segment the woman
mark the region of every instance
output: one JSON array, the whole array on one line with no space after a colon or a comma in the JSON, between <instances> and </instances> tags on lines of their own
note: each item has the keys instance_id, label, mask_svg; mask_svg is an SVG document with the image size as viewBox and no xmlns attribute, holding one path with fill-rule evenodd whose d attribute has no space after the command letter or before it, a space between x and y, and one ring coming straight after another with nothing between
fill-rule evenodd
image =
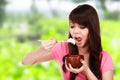
<instances>
[{"instance_id":1,"label":"woman","mask_svg":"<svg viewBox=\"0 0 120 80\"><path fill-rule=\"evenodd\" d=\"M69 38L73 38L76 42L76 44L75 45L65 42L57 42L57 41L53 39L45 40L47 41L42 41L42 48L41 46L38 50L28 53L23 60L23 64L34 64L46 61L53 60L53 59L58 61L60 63L61 71L62 69L63 80L113 80L113 65L111 56L107 52L102 49L100 33L100 29L99 20L96 10L91 6L87 4L83 4L85 5L80 5L76 7L76 8L72 10L69 16L69 26L70 24L69 33ZM80 60L83 65L79 69L73 68L70 64L69 66L67 65L66 64L65 56L67 55L71 55L73 54L77 54L82 55L84 56L84 60Z\"/></svg>"}]
</instances>

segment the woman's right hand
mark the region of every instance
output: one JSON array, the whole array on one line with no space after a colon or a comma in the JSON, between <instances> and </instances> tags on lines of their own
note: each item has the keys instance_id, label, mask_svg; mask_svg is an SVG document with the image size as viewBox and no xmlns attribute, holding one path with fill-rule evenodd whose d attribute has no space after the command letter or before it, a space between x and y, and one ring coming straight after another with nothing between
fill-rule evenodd
<instances>
[{"instance_id":1,"label":"woman's right hand","mask_svg":"<svg viewBox=\"0 0 120 80\"><path fill-rule=\"evenodd\" d=\"M57 42L55 39L47 39L49 40L45 40L41 41L41 47L47 51L50 51L52 48Z\"/></svg>"},{"instance_id":2,"label":"woman's right hand","mask_svg":"<svg viewBox=\"0 0 120 80\"><path fill-rule=\"evenodd\" d=\"M38 49L34 51L30 52L27 54L25 56L22 61L22 63L27 65L32 64L34 64L46 61L52 60L51 53L50 52L52 48L57 42L55 39L47 39L49 40L45 40L41 41L41 47Z\"/></svg>"}]
</instances>

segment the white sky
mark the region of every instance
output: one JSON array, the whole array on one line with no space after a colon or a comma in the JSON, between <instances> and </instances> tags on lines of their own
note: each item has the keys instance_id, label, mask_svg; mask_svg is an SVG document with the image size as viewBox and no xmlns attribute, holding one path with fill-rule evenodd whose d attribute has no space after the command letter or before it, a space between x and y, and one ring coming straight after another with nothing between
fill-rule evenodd
<instances>
[{"instance_id":1,"label":"white sky","mask_svg":"<svg viewBox=\"0 0 120 80\"><path fill-rule=\"evenodd\" d=\"M65 0L59 1L61 0L51 0L51 2L49 4L45 1L47 0L34 0L36 1L35 5L36 3L36 6L39 10L44 12L45 11L49 11L50 8L55 9L59 9L61 11L62 10L63 11L67 11L67 12L71 10L75 7L75 4L68 2L63 1ZM32 0L8 0L9 4L6 6L6 9L9 13L9 11L12 12L23 12L31 10L30 9L31 3L32 5ZM114 9L115 10L119 10L120 12L120 4L119 6L120 0L118 4L118 2L112 2L112 4L109 2L106 4L108 9L111 11Z\"/></svg>"},{"instance_id":2,"label":"white sky","mask_svg":"<svg viewBox=\"0 0 120 80\"><path fill-rule=\"evenodd\" d=\"M9 11L25 11L30 9L31 1L32 0L23 0L25 1L19 0L8 0L8 5L6 6L6 10Z\"/></svg>"}]
</instances>

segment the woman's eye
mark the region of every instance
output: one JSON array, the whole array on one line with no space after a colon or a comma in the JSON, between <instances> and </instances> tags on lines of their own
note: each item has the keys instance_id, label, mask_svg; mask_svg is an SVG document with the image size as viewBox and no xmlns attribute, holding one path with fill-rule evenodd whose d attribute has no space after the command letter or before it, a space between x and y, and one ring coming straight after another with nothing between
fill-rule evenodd
<instances>
[{"instance_id":1,"label":"woman's eye","mask_svg":"<svg viewBox=\"0 0 120 80\"><path fill-rule=\"evenodd\" d=\"M81 29L85 29L87 27L84 26L80 26Z\"/></svg>"},{"instance_id":2,"label":"woman's eye","mask_svg":"<svg viewBox=\"0 0 120 80\"><path fill-rule=\"evenodd\" d=\"M74 26L70 26L70 28L74 28Z\"/></svg>"}]
</instances>

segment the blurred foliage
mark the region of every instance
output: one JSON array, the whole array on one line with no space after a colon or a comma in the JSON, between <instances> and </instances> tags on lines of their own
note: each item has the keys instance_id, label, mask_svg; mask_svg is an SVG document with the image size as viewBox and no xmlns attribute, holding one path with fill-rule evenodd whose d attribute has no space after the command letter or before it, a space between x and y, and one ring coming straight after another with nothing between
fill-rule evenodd
<instances>
[{"instance_id":1,"label":"blurred foliage","mask_svg":"<svg viewBox=\"0 0 120 80\"><path fill-rule=\"evenodd\" d=\"M22 65L21 62L26 53L27 53L38 48L40 46L38 42L37 43L37 39L43 39L54 38L58 40L63 40L67 39L68 29L68 20L64 19L56 18L50 19L42 19L37 21L36 23L37 27L35 29L35 27L28 24L26 26L28 30L25 32L18 28L20 27L17 25L17 28L13 26L16 26L11 23L6 23L6 27L0 28L0 60L0 79L3 80L62 80L62 77L60 72L59 65L56 61L52 61L39 64L31 65L25 66L27 65ZM114 70L114 80L119 80L120 78L119 73L120 75L120 69L119 71L120 65L119 61L120 55L119 57L120 44L119 29L120 21L108 20L102 20L101 23L101 28L102 44L104 49L108 51L111 55L113 59L115 69ZM36 36L36 33L40 35L37 36L37 38L31 37L33 38L28 38L32 36ZM23 37L23 41L22 42L19 40L22 36Z\"/></svg>"},{"instance_id":2,"label":"blurred foliage","mask_svg":"<svg viewBox=\"0 0 120 80\"><path fill-rule=\"evenodd\" d=\"M68 20L59 18L45 18L45 16L44 15L39 13L36 8L34 4L34 1L36 0L32 0L33 2L32 6L31 7L31 13L29 14L22 15L10 13L6 15L6 20L2 27L1 25L0 28L0 60L0 79L3 80L62 80L62 76L60 72L59 65L56 61L52 61L39 64L31 65L25 66L27 65L22 65L21 62L26 53L27 53L38 48L41 45L36 41L39 39L46 40L44 39L54 38L57 40L66 40L68 36ZM108 51L111 55L113 59L114 65L114 80L119 80L120 78L119 73L120 75L120 69L119 71L120 65L119 61L120 55L119 57L120 43L119 31L120 19L120 15L118 11L111 13L106 9L105 4L105 2L108 0L104 0L101 6L103 9L105 13L105 19L112 19L110 20L101 20L101 29L102 43L104 50ZM4 14L5 16L4 9L5 4L6 6L6 1L8 0L0 0L0 13L1 19L0 17L0 22L1 24L4 19ZM73 1L76 3L84 1L88 1L86 0L70 0ZM53 10L51 8L52 13L56 15L58 14ZM103 0L99 0L101 1ZM13 23L14 21L14 25Z\"/></svg>"},{"instance_id":3,"label":"blurred foliage","mask_svg":"<svg viewBox=\"0 0 120 80\"><path fill-rule=\"evenodd\" d=\"M115 11L113 12L109 13L111 12L106 12L106 14L105 19L109 19L114 20L112 19L116 20L120 20L120 11Z\"/></svg>"},{"instance_id":4,"label":"blurred foliage","mask_svg":"<svg viewBox=\"0 0 120 80\"><path fill-rule=\"evenodd\" d=\"M87 1L89 0L70 0L74 2L74 3L78 3Z\"/></svg>"},{"instance_id":5,"label":"blurred foliage","mask_svg":"<svg viewBox=\"0 0 120 80\"><path fill-rule=\"evenodd\" d=\"M5 5L7 4L7 0L0 0L0 26L1 26L4 20L5 14Z\"/></svg>"},{"instance_id":6,"label":"blurred foliage","mask_svg":"<svg viewBox=\"0 0 120 80\"><path fill-rule=\"evenodd\" d=\"M112 21L108 20L104 20L106 21L101 21L101 31L102 41L103 49L109 52L113 59L114 67L114 80L119 80L120 78L118 75L120 74L120 69L119 71L120 65L119 61L120 55L119 57L120 43L120 38L119 33L120 35L119 30L119 28L118 30L120 23L120 19L119 21L113 20L115 21L111 20Z\"/></svg>"},{"instance_id":7,"label":"blurred foliage","mask_svg":"<svg viewBox=\"0 0 120 80\"><path fill-rule=\"evenodd\" d=\"M54 19L44 19L38 22L40 26L40 30L41 38L42 39L54 38L58 40L63 39L67 39L68 32L67 34L68 30L68 22L67 21L69 20L63 19L65 20L57 18L56 18Z\"/></svg>"}]
</instances>

